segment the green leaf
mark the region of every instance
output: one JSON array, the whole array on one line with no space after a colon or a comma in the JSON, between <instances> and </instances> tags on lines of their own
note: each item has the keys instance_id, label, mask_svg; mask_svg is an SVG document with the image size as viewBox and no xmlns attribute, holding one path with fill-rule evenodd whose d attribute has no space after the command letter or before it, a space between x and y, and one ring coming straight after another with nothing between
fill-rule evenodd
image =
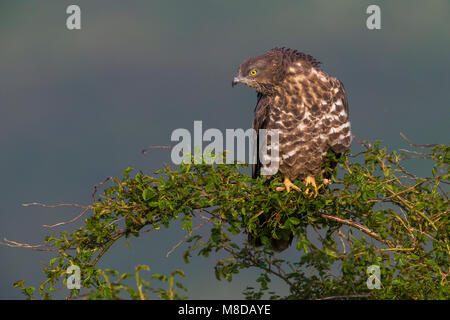
<instances>
[{"instance_id":1,"label":"green leaf","mask_svg":"<svg viewBox=\"0 0 450 320\"><path fill-rule=\"evenodd\" d=\"M152 188L149 188L145 189L142 193L142 199L143 197L145 201L147 201L153 198L156 194L155 190L152 189Z\"/></svg>"}]
</instances>

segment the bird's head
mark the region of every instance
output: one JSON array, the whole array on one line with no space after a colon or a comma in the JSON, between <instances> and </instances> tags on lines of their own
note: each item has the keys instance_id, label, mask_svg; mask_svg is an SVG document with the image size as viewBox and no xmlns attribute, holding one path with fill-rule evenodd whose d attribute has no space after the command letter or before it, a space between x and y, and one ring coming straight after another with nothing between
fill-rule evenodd
<instances>
[{"instance_id":1,"label":"bird's head","mask_svg":"<svg viewBox=\"0 0 450 320\"><path fill-rule=\"evenodd\" d=\"M270 51L263 55L251 58L245 61L239 66L238 71L232 82L233 88L236 84L241 83L247 85L264 94L269 94L275 91L278 85L284 76L284 72L281 66L281 59L280 55L273 51Z\"/></svg>"}]
</instances>

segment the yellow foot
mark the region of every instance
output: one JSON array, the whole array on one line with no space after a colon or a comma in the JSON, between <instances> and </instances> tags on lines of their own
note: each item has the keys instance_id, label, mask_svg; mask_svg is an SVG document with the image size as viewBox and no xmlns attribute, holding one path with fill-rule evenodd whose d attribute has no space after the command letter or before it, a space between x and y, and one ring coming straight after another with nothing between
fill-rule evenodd
<instances>
[{"instance_id":1,"label":"yellow foot","mask_svg":"<svg viewBox=\"0 0 450 320\"><path fill-rule=\"evenodd\" d=\"M315 178L311 176L307 176L307 178L305 180L305 184L306 186L311 185L314 187L314 195L311 196L314 198L318 195L318 188L315 181ZM305 193L308 197L310 195L310 191L307 189Z\"/></svg>"},{"instance_id":2,"label":"yellow foot","mask_svg":"<svg viewBox=\"0 0 450 320\"><path fill-rule=\"evenodd\" d=\"M330 184L333 182L330 180L325 178L324 180L323 178L323 184L325 185Z\"/></svg>"},{"instance_id":3,"label":"yellow foot","mask_svg":"<svg viewBox=\"0 0 450 320\"><path fill-rule=\"evenodd\" d=\"M300 192L301 192L301 189L291 182L289 178L287 177L285 177L284 180L283 185L284 183L284 187L278 187L277 186L276 191L281 191L285 190L289 193L291 189L291 188L296 190Z\"/></svg>"}]
</instances>

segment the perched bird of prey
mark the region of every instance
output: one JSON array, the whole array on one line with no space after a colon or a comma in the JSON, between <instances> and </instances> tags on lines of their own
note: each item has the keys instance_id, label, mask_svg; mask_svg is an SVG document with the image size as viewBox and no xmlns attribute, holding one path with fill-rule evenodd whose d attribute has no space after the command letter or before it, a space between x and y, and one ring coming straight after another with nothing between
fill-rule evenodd
<instances>
[{"instance_id":1,"label":"perched bird of prey","mask_svg":"<svg viewBox=\"0 0 450 320\"><path fill-rule=\"evenodd\" d=\"M257 91L257 103L254 113L253 128L257 131L261 129L279 129L279 171L283 177L285 187L280 189L288 191L292 189L302 191L292 181L301 180L307 185L312 185L316 196L318 188L314 179L323 174L327 152L331 150L337 157L349 149L351 142L351 135L347 99L343 84L337 79L329 75L320 69L320 63L310 55L286 48L275 48L263 55L251 58L245 61L240 65L237 75L232 82L233 86L239 83L252 87ZM262 164L258 157L257 163L253 165L252 172L254 178L260 175Z\"/></svg>"}]
</instances>

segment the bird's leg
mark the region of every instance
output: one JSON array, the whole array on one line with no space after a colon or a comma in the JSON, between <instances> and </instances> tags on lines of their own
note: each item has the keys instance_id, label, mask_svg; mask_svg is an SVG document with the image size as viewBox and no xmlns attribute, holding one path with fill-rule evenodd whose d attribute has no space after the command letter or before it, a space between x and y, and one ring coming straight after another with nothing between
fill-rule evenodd
<instances>
[{"instance_id":1,"label":"bird's leg","mask_svg":"<svg viewBox=\"0 0 450 320\"><path fill-rule=\"evenodd\" d=\"M330 184L333 182L330 180L325 178L324 177L323 182L324 185Z\"/></svg>"},{"instance_id":2,"label":"bird's leg","mask_svg":"<svg viewBox=\"0 0 450 320\"><path fill-rule=\"evenodd\" d=\"M291 182L289 178L286 175L283 182L284 186L285 187L277 187L276 189L277 191L281 191L285 190L289 193L291 189L291 188L296 190L300 192L301 192L301 189Z\"/></svg>"},{"instance_id":3,"label":"bird's leg","mask_svg":"<svg viewBox=\"0 0 450 320\"><path fill-rule=\"evenodd\" d=\"M313 198L315 198L318 194L318 188L316 184L315 178L311 176L307 176L307 178L305 180L305 184L306 186L311 185L314 187L314 193ZM305 194L309 196L309 190L307 189L305 193Z\"/></svg>"}]
</instances>

